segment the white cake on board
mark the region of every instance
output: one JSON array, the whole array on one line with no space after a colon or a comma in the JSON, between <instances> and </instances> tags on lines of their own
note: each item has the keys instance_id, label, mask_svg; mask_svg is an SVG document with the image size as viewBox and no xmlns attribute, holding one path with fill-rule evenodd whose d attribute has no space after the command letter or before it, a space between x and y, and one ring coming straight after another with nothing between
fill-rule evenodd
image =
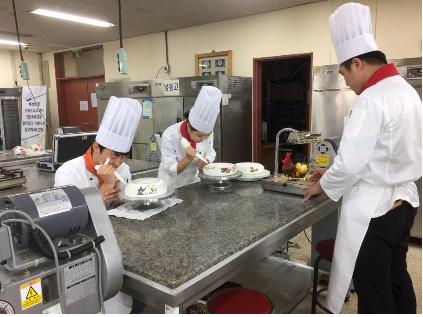
<instances>
[{"instance_id":1,"label":"white cake on board","mask_svg":"<svg viewBox=\"0 0 423 317\"><path fill-rule=\"evenodd\" d=\"M237 170L241 171L243 176L251 175L251 176L263 174L265 171L265 169L263 165L259 163L251 162L244 162L240 163L236 163L236 166Z\"/></svg>"},{"instance_id":2,"label":"white cake on board","mask_svg":"<svg viewBox=\"0 0 423 317\"><path fill-rule=\"evenodd\" d=\"M162 179L156 178L139 178L132 181L126 185L125 190L125 196L132 198L138 198L140 197L145 198L159 196L163 195L167 193L167 185Z\"/></svg>"},{"instance_id":3,"label":"white cake on board","mask_svg":"<svg viewBox=\"0 0 423 317\"><path fill-rule=\"evenodd\" d=\"M203 174L208 176L217 177L231 176L237 173L237 169L235 165L236 164L226 163L212 163L205 165L203 168Z\"/></svg>"}]
</instances>

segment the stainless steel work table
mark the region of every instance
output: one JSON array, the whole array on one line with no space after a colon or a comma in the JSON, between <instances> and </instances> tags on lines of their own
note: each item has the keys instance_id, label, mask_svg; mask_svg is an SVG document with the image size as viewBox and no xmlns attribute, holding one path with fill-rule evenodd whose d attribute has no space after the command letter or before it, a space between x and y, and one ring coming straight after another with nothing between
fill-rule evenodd
<instances>
[{"instance_id":1,"label":"stainless steel work table","mask_svg":"<svg viewBox=\"0 0 423 317\"><path fill-rule=\"evenodd\" d=\"M166 304L171 311L180 311L228 280L239 282L244 286L263 290L275 304L277 312L286 312L293 308L309 291L312 279L312 268L269 256L285 242L337 209L337 204L322 195L304 204L302 197L261 190L260 182L246 183L234 181L231 193L219 193L211 190L206 184L198 183L177 189L175 193L176 197L183 199L182 203L143 221L137 221L113 217L111 219L122 253L125 270L123 291L148 304L163 309ZM40 172L33 166L22 166L28 182L23 186L0 190L0 196L20 193L52 187L54 183L54 173Z\"/></svg>"},{"instance_id":2,"label":"stainless steel work table","mask_svg":"<svg viewBox=\"0 0 423 317\"><path fill-rule=\"evenodd\" d=\"M143 221L134 221L122 218L110 217L122 252L125 271L123 291L146 303L162 309L166 305L169 312L183 311L186 307L228 280L240 282L244 286L263 289L277 306L276 312L290 311L309 291L312 279L312 271L310 267L268 256L291 238L337 209L337 204L322 195L304 204L302 197L273 192L263 191L260 183L245 183L234 181L231 193L219 193L211 190L206 184L198 183L177 189L174 196L183 199L182 203Z\"/></svg>"},{"instance_id":3,"label":"stainless steel work table","mask_svg":"<svg viewBox=\"0 0 423 317\"><path fill-rule=\"evenodd\" d=\"M0 152L0 167L5 167L22 165L27 164L33 164L38 161L50 159L53 155L53 151L49 150L44 153L39 155L29 156L16 155L11 151L6 151Z\"/></svg>"}]
</instances>

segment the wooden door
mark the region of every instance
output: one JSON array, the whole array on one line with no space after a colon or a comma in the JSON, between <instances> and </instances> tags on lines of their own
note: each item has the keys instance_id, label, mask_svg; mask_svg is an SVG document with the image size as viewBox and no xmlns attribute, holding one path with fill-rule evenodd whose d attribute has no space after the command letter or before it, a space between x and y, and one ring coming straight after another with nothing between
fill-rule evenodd
<instances>
[{"instance_id":1,"label":"wooden door","mask_svg":"<svg viewBox=\"0 0 423 317\"><path fill-rule=\"evenodd\" d=\"M262 144L263 98L265 94L264 87L264 68L266 63L283 63L292 60L300 59L309 60L310 66L308 70L309 75L305 83L307 87L306 94L306 117L307 125L304 130L310 129L311 121L311 104L312 70L312 53L308 53L304 54L298 54L282 56L277 56L258 58L253 58L253 143L253 161L262 163L266 168L272 170L274 169L275 147L275 143Z\"/></svg>"},{"instance_id":2,"label":"wooden door","mask_svg":"<svg viewBox=\"0 0 423 317\"><path fill-rule=\"evenodd\" d=\"M104 76L100 76L102 77L95 78L91 78L87 79L87 89L89 105L89 110L87 114L87 118L88 128L92 131L97 131L99 126L97 111L97 107L93 107L92 104L91 94L96 92L96 84L99 83L104 83Z\"/></svg>"},{"instance_id":3,"label":"wooden door","mask_svg":"<svg viewBox=\"0 0 423 317\"><path fill-rule=\"evenodd\" d=\"M98 130L97 107L92 107L91 97L91 93L95 93L96 85L97 82L104 82L104 76L94 76L96 77L64 79L61 84L63 91L63 97L64 104L60 105L60 126L79 126L82 132L87 132Z\"/></svg>"},{"instance_id":4,"label":"wooden door","mask_svg":"<svg viewBox=\"0 0 423 317\"><path fill-rule=\"evenodd\" d=\"M86 114L88 111L80 111L81 104L80 103L85 101L88 102L87 97L87 81L83 79L73 79L71 80L66 80L64 84L65 106L65 116L66 120L61 120L61 125L66 126L79 126L81 129L81 131L87 131L87 127L84 123L86 120Z\"/></svg>"}]
</instances>

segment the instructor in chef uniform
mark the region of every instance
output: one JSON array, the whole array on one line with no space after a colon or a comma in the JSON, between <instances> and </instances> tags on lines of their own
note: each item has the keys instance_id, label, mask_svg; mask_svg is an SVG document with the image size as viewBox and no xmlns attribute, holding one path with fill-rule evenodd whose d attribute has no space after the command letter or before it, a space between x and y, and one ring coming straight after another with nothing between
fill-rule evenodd
<instances>
[{"instance_id":1,"label":"instructor in chef uniform","mask_svg":"<svg viewBox=\"0 0 423 317\"><path fill-rule=\"evenodd\" d=\"M416 313L416 300L411 280L407 271L406 256L410 232L419 202L415 181L421 177L422 105L418 94L399 74L395 66L387 63L385 55L379 51L373 36L369 7L355 3L348 3L339 7L330 17L330 27L339 65L339 70L352 90L359 96L354 104L348 120L345 125L339 150L332 166L305 193L305 200L324 191L331 200L337 201L342 197L342 207L338 227L329 285L327 307L334 313L340 312L352 277L358 297L358 313Z\"/></svg>"},{"instance_id":2,"label":"instructor in chef uniform","mask_svg":"<svg viewBox=\"0 0 423 317\"><path fill-rule=\"evenodd\" d=\"M203 86L201 89L187 120L173 125L167 128L163 133L161 147L161 162L158 177L162 179L175 188L191 184L199 181L198 172L206 163L196 158L195 153L202 155L209 163L215 161L216 153L213 147L213 129L220 110L220 105L222 94L219 89L211 86ZM190 144L185 146L181 142L181 141L184 137Z\"/></svg>"},{"instance_id":3,"label":"instructor in chef uniform","mask_svg":"<svg viewBox=\"0 0 423 317\"><path fill-rule=\"evenodd\" d=\"M55 187L69 185L73 185L81 189L83 188L94 187L98 188L105 204L119 201L119 182L114 174L116 170L127 183L131 180L130 170L128 165L124 163L125 156L130 150L136 130L140 121L142 110L140 103L134 99L126 98L118 98L113 96L110 99L96 137L96 141L86 152L83 156L78 157L63 164L57 171L55 177ZM133 301L131 297L119 291L118 295L104 302L106 313L129 313L131 310L141 312L138 310L134 310ZM101 165L97 172L95 165ZM105 163L108 158L108 164Z\"/></svg>"}]
</instances>

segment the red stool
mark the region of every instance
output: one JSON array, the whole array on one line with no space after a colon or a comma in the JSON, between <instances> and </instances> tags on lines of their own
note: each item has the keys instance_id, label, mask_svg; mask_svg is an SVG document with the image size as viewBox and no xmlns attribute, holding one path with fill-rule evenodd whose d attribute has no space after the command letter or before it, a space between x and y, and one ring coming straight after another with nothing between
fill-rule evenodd
<instances>
[{"instance_id":1,"label":"red stool","mask_svg":"<svg viewBox=\"0 0 423 317\"><path fill-rule=\"evenodd\" d=\"M316 305L329 314L333 313L320 303L317 298L318 294L327 290L327 288L323 288L317 291L317 287L319 272L319 264L322 259L332 262L334 250L335 243L335 239L327 239L323 240L316 244L315 249L319 256L316 259L314 263L313 283L312 298L312 304L311 313L314 314L316 313Z\"/></svg>"},{"instance_id":2,"label":"red stool","mask_svg":"<svg viewBox=\"0 0 423 317\"><path fill-rule=\"evenodd\" d=\"M258 291L246 288L238 287L232 287L218 291L209 298L207 302L207 311L212 314L269 314L273 312L274 306L267 296Z\"/></svg>"}]
</instances>

